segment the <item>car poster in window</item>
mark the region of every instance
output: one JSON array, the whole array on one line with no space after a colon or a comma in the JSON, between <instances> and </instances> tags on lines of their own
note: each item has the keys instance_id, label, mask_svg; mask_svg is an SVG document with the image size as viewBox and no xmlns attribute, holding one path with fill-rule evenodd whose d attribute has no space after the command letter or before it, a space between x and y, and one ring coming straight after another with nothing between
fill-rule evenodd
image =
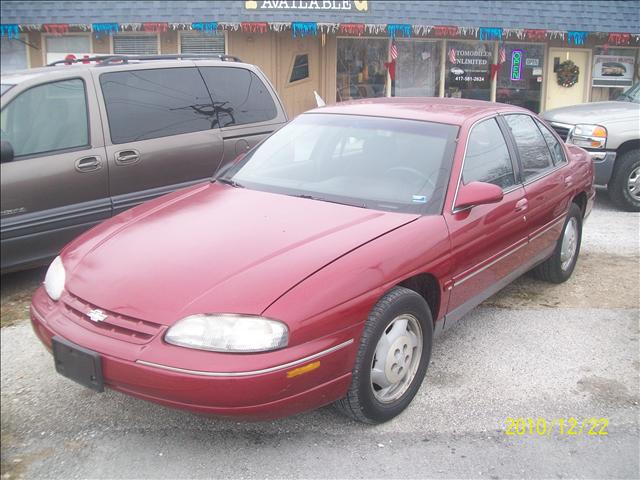
<instances>
[{"instance_id":1,"label":"car poster in window","mask_svg":"<svg viewBox=\"0 0 640 480\"><path fill-rule=\"evenodd\" d=\"M631 56L601 55L595 55L593 66L593 80L592 85L601 87L614 86L618 87L623 86L631 86L633 82L633 77L635 58Z\"/></svg>"}]
</instances>

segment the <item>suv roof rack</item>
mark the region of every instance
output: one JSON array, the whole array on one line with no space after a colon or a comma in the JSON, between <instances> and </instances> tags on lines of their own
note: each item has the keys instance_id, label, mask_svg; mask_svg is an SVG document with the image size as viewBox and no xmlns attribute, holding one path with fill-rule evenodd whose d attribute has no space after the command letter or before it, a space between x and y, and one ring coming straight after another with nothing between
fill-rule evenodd
<instances>
[{"instance_id":1,"label":"suv roof rack","mask_svg":"<svg viewBox=\"0 0 640 480\"><path fill-rule=\"evenodd\" d=\"M46 66L53 66L65 64L70 65L76 63L85 63L96 62L98 66L105 66L119 64L126 64L130 61L163 60L192 59L216 59L226 61L242 62L242 60L235 56L220 54L180 54L158 55L119 55L109 54L83 58L65 59L52 62Z\"/></svg>"}]
</instances>

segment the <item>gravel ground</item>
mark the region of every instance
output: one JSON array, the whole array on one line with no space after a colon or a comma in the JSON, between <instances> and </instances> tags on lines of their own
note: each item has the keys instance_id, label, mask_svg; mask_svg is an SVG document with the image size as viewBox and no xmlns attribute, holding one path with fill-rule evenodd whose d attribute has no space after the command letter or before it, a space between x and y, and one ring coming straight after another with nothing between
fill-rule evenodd
<instances>
[{"instance_id":1,"label":"gravel ground","mask_svg":"<svg viewBox=\"0 0 640 480\"><path fill-rule=\"evenodd\" d=\"M137 400L112 391L97 395L55 374L50 356L38 342L26 321L26 298L43 276L42 269L3 277L1 298L3 323L1 348L2 478L300 478L568 478L639 478L640 306L640 215L613 210L604 192L599 192L596 207L585 227L582 254L573 278L562 286L549 286L525 276L480 306L437 341L424 384L409 409L393 421L374 427L353 423L327 408L283 420L259 423L240 423L189 414ZM507 417L608 419L607 436L567 435L505 436Z\"/></svg>"}]
</instances>

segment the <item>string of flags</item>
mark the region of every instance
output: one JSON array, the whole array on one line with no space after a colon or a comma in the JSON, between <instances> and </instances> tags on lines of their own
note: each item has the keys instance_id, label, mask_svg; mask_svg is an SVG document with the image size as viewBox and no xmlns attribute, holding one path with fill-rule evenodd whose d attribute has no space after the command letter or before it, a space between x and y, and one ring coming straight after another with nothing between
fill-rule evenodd
<instances>
[{"instance_id":1,"label":"string of flags","mask_svg":"<svg viewBox=\"0 0 640 480\"><path fill-rule=\"evenodd\" d=\"M72 31L90 31L98 38L128 31L158 33L181 30L194 30L213 35L222 31L239 31L257 34L290 31L294 39L329 33L352 36L375 35L386 35L392 39L413 37L428 38L473 38L488 41L523 40L534 42L543 42L547 40L561 40L572 46L584 46L589 37L593 36L609 45L622 46L633 46L640 45L640 33L612 32L559 31L539 29L520 29L488 27L464 27L441 25L383 24L346 23L285 22L228 22L205 21L189 23L149 22L137 23L114 23L70 24L62 23L40 24L0 24L0 38L16 39L23 33L38 31L54 35L63 35Z\"/></svg>"}]
</instances>

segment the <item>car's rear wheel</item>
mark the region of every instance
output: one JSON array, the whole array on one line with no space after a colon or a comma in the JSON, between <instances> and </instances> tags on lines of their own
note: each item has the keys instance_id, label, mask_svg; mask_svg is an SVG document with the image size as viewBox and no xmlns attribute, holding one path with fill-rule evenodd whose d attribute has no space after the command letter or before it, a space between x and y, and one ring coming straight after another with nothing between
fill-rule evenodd
<instances>
[{"instance_id":1,"label":"car's rear wheel","mask_svg":"<svg viewBox=\"0 0 640 480\"><path fill-rule=\"evenodd\" d=\"M334 404L338 410L356 420L367 423L379 423L387 421L399 414L409 405L422 383L430 359L433 331L432 317L428 305L422 297L412 290L402 287L396 287L381 298L371 312L365 325L352 376L352 382L346 396Z\"/></svg>"},{"instance_id":2,"label":"car's rear wheel","mask_svg":"<svg viewBox=\"0 0 640 480\"><path fill-rule=\"evenodd\" d=\"M620 208L627 211L640 211L640 149L636 149L625 152L616 159L616 164L613 175L608 185L608 190L610 197L615 204Z\"/></svg>"},{"instance_id":3,"label":"car's rear wheel","mask_svg":"<svg viewBox=\"0 0 640 480\"><path fill-rule=\"evenodd\" d=\"M576 265L581 245L582 229L582 211L576 203L572 203L569 209L567 217L563 226L562 234L558 240L553 254L544 262L534 269L534 273L539 279L553 283L560 283L564 282L570 278Z\"/></svg>"}]
</instances>

